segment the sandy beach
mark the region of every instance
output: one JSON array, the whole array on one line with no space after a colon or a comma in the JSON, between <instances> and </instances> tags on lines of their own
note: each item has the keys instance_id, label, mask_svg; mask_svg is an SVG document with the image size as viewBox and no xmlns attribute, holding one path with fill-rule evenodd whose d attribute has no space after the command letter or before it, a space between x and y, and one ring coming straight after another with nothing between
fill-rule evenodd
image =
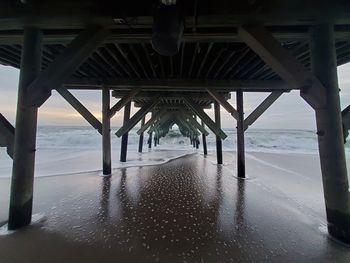
<instances>
[{"instance_id":1,"label":"sandy beach","mask_svg":"<svg viewBox=\"0 0 350 263\"><path fill-rule=\"evenodd\" d=\"M327 234L322 187L318 156L311 154L297 154L247 153L247 181L235 178L235 154L226 152L224 156L224 165L216 165L215 157L213 153L206 157L199 153L176 159L164 164L153 166L123 168L115 170L112 177L100 177L98 172L36 178L35 183L34 208L35 221L32 225L13 233L8 233L2 228L0 238L1 263L30 262L350 262L350 249L330 239ZM9 194L9 179L3 178L0 181L0 222L6 222Z\"/></svg>"}]
</instances>

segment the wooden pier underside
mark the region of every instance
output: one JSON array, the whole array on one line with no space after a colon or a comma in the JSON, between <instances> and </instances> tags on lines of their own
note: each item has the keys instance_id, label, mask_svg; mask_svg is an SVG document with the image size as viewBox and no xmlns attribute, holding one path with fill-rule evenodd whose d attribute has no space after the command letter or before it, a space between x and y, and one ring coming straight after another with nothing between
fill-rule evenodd
<instances>
[{"instance_id":1,"label":"wooden pier underside","mask_svg":"<svg viewBox=\"0 0 350 263\"><path fill-rule=\"evenodd\" d=\"M227 136L220 126L220 106L228 111L237 125L238 147L238 177L245 178L244 147L244 131L258 119L282 94L294 90L299 90L301 96L315 110L318 127L318 134L327 213L330 233L341 240L350 243L350 196L345 161L343 140L349 126L347 110L341 117L336 67L350 61L350 5L340 0L327 1L281 0L234 1L220 0L209 3L201 1L178 1L179 9L184 17L185 29L178 54L167 57L159 55L151 46L154 5L159 1L113 1L109 0L69 1L6 1L0 2L0 64L11 66L21 70L20 99L19 107L23 110L17 116L16 133L22 140L26 139L25 131L30 121L24 119L27 113L36 122L36 111L51 95L51 90L57 90L103 137L103 170L105 174L111 174L110 119L124 107L124 124L115 134L122 138L121 161L127 161L128 132L140 122L140 144L146 130L150 134L148 145L152 146L152 135L156 146L175 123L183 135L188 137L197 149L201 133L205 155L207 150L205 137L210 130L217 136L218 164L222 163L222 142ZM30 222L32 195L32 181L21 178L33 175L33 170L23 174L14 169L12 194L15 198L11 204L12 215L16 214L27 218L18 220L10 219L12 229L18 228ZM103 122L98 120L70 93L71 89L94 89L103 91ZM34 168L33 149L29 149L28 156L21 151L20 141L4 139L12 130L3 120L0 124L0 140L5 141L1 145L14 150L14 166ZM270 94L248 117L244 117L244 92L266 92ZM231 105L228 101L231 92L237 92L237 107ZM215 121L204 110L215 104ZM36 127L32 127L27 139L35 143ZM110 90L113 96L121 99L114 105L109 105ZM130 117L130 107L132 102L140 109ZM36 55L32 66L27 58L33 57L30 48L35 49ZM145 120L146 113L152 113L151 119Z\"/></svg>"}]
</instances>

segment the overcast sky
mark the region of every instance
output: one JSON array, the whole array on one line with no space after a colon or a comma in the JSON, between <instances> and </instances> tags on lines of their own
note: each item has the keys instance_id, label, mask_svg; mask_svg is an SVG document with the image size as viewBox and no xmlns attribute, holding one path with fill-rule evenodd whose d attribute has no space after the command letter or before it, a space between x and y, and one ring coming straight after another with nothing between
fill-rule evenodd
<instances>
[{"instance_id":1,"label":"overcast sky","mask_svg":"<svg viewBox=\"0 0 350 263\"><path fill-rule=\"evenodd\" d=\"M304 129L315 130L315 121L314 114L310 106L299 96L299 92L295 91L283 94L257 121L251 128L282 129ZM88 125L86 121L57 93L53 91L51 98L39 109L39 125L68 125L73 126ZM10 122L14 124L16 107L18 79L19 71L10 67L0 66L0 83L1 87L0 106L0 111ZM99 119L101 119L101 91L74 91L73 94ZM341 91L341 107L343 109L350 104L350 63L338 68L339 83ZM245 93L244 97L245 109L245 117L269 94L261 93ZM235 128L236 124L233 118L221 108L222 116L222 126L225 128ZM112 121L112 126L120 126L122 119L122 111L115 115ZM235 94L232 92L231 104L235 106ZM213 116L213 110L208 110L208 115ZM117 100L112 97L111 104L115 103ZM133 108L132 112L137 111Z\"/></svg>"}]
</instances>

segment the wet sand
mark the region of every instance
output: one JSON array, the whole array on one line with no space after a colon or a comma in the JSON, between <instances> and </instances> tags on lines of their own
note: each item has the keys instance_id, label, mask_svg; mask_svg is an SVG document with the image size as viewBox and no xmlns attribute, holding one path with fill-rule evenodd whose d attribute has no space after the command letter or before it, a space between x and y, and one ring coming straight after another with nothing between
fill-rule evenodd
<instances>
[{"instance_id":1,"label":"wet sand","mask_svg":"<svg viewBox=\"0 0 350 263\"><path fill-rule=\"evenodd\" d=\"M44 216L43 220L14 233L0 236L0 262L6 263L25 262L350 262L350 249L330 239L327 234L320 172L317 155L247 154L247 173L250 179L244 180L235 178L235 164L234 155L226 153L225 158L226 165L217 166L213 155L207 157L197 154L178 159L162 165L121 169L116 171L111 178L98 177L98 173L92 173L36 178L35 185L34 214L39 213ZM0 222L5 221L7 216L9 179L0 179Z\"/></svg>"}]
</instances>

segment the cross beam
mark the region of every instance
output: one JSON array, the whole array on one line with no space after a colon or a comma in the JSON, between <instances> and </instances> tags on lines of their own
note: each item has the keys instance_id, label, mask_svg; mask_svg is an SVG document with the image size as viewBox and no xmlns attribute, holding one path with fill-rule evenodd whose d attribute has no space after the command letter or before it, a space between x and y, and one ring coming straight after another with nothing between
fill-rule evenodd
<instances>
[{"instance_id":1,"label":"cross beam","mask_svg":"<svg viewBox=\"0 0 350 263\"><path fill-rule=\"evenodd\" d=\"M77 99L66 89L62 87L59 89L57 89L57 92L73 107L76 111L80 113L82 117L84 117L102 136L102 123Z\"/></svg>"},{"instance_id":2,"label":"cross beam","mask_svg":"<svg viewBox=\"0 0 350 263\"><path fill-rule=\"evenodd\" d=\"M69 89L100 89L106 86L116 90L129 90L135 88L141 88L145 91L184 91L188 92L193 91L199 91L206 92L205 88L207 87L212 90L221 91L235 91L241 89L245 91L260 92L279 90L284 90L288 91L292 89L300 89L300 87L292 87L283 81L279 80L216 80L194 79L138 79L102 78L71 78L65 82L65 86Z\"/></svg>"},{"instance_id":3,"label":"cross beam","mask_svg":"<svg viewBox=\"0 0 350 263\"><path fill-rule=\"evenodd\" d=\"M146 104L139 110L135 113L133 117L131 118L125 123L123 125L115 134L119 137L129 132L145 115L154 108L155 105L158 104L159 100L159 96L155 97L152 100Z\"/></svg>"},{"instance_id":4,"label":"cross beam","mask_svg":"<svg viewBox=\"0 0 350 263\"><path fill-rule=\"evenodd\" d=\"M325 107L326 103L325 96L325 88L320 81L291 54L262 26L244 26L239 28L239 35L246 44L261 57L262 60L269 66L283 79L290 85L291 89L301 89L301 96L315 109Z\"/></svg>"},{"instance_id":5,"label":"cross beam","mask_svg":"<svg viewBox=\"0 0 350 263\"><path fill-rule=\"evenodd\" d=\"M219 137L224 140L227 136L221 128L217 126L215 122L204 112L204 110L199 107L189 98L185 97L183 97L184 100L188 107L190 107L193 112L196 113L197 116L207 125L209 129L213 131L213 133Z\"/></svg>"},{"instance_id":6,"label":"cross beam","mask_svg":"<svg viewBox=\"0 0 350 263\"><path fill-rule=\"evenodd\" d=\"M60 88L63 84L75 71L95 50L104 40L109 35L109 31L99 26L90 26L81 32L67 47L64 52L55 59L31 84L28 88L28 94L30 95L28 104L31 106L39 107L51 96L51 90Z\"/></svg>"}]
</instances>

